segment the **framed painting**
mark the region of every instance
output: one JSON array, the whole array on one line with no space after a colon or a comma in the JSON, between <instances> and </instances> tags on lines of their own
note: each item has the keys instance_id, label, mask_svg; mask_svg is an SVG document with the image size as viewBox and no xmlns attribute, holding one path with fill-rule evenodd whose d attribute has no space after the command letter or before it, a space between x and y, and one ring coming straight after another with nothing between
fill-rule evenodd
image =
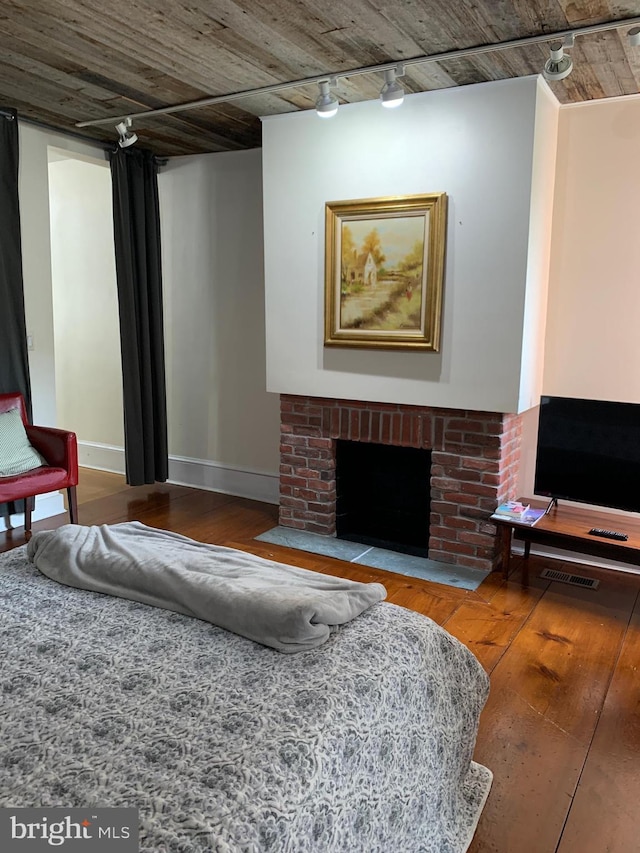
<instances>
[{"instance_id":1,"label":"framed painting","mask_svg":"<svg viewBox=\"0 0 640 853\"><path fill-rule=\"evenodd\" d=\"M331 202L326 203L325 247L325 346L439 351L445 252L447 198L445 192L431 194Z\"/></svg>"}]
</instances>

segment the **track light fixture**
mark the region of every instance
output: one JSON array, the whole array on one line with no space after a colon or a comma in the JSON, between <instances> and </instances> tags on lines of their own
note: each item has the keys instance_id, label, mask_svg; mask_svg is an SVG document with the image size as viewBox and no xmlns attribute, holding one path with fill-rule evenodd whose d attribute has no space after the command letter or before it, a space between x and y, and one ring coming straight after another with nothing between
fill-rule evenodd
<instances>
[{"instance_id":1,"label":"track light fixture","mask_svg":"<svg viewBox=\"0 0 640 853\"><path fill-rule=\"evenodd\" d=\"M320 91L320 93L315 103L316 113L323 118L329 118L335 115L338 109L338 101L334 95L330 91L330 80L323 80L318 83Z\"/></svg>"},{"instance_id":2,"label":"track light fixture","mask_svg":"<svg viewBox=\"0 0 640 853\"><path fill-rule=\"evenodd\" d=\"M118 145L123 148L133 145L138 140L137 133L130 131L132 124L132 119L128 117L124 120L116 125L116 129L118 132L119 136Z\"/></svg>"},{"instance_id":3,"label":"track light fixture","mask_svg":"<svg viewBox=\"0 0 640 853\"><path fill-rule=\"evenodd\" d=\"M627 33L629 44L633 46L640 46L640 27L635 27L631 29Z\"/></svg>"},{"instance_id":4,"label":"track light fixture","mask_svg":"<svg viewBox=\"0 0 640 853\"><path fill-rule=\"evenodd\" d=\"M550 45L550 57L545 63L543 70L543 75L546 80L553 81L558 81L567 77L571 72L573 68L573 61L570 56L564 54L564 46L562 42L555 42Z\"/></svg>"},{"instance_id":5,"label":"track light fixture","mask_svg":"<svg viewBox=\"0 0 640 853\"><path fill-rule=\"evenodd\" d=\"M405 92L401 84L397 82L397 76L401 76L405 73L402 65L399 65L394 68L389 68L384 71L385 82L380 93L380 98L383 106L387 108L393 108L401 105L404 99Z\"/></svg>"}]
</instances>

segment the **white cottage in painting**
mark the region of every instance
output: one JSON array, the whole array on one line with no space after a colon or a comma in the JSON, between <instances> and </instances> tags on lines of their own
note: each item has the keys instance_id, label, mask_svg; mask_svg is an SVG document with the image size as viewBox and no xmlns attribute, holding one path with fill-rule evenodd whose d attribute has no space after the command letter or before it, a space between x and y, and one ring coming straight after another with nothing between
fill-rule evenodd
<instances>
[{"instance_id":1,"label":"white cottage in painting","mask_svg":"<svg viewBox=\"0 0 640 853\"><path fill-rule=\"evenodd\" d=\"M375 261L371 252L357 254L354 250L352 262L344 263L342 269L342 281L352 283L361 282L368 287L375 287L377 283L377 267Z\"/></svg>"},{"instance_id":2,"label":"white cottage in painting","mask_svg":"<svg viewBox=\"0 0 640 853\"><path fill-rule=\"evenodd\" d=\"M366 286L375 286L377 283L377 268L371 252L369 252L364 262L363 275L363 281Z\"/></svg>"}]
</instances>

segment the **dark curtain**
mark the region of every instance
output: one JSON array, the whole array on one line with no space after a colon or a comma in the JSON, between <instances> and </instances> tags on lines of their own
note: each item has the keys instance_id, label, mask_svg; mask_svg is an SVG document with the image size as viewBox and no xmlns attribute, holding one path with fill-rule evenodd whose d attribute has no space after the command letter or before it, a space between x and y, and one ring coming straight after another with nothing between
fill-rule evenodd
<instances>
[{"instance_id":1,"label":"dark curtain","mask_svg":"<svg viewBox=\"0 0 640 853\"><path fill-rule=\"evenodd\" d=\"M168 460L160 236L159 208L156 160L151 153L142 149L119 148L110 154L113 196L114 230L123 378L125 449L127 482L132 485L166 481L168 474Z\"/></svg>"},{"instance_id":2,"label":"dark curtain","mask_svg":"<svg viewBox=\"0 0 640 853\"><path fill-rule=\"evenodd\" d=\"M0 107L0 307L0 389L0 393L20 391L23 395L31 419L31 395L27 347L22 269L18 179L19 150L17 113L13 109ZM0 516L24 511L24 500L9 504L0 504Z\"/></svg>"},{"instance_id":3,"label":"dark curtain","mask_svg":"<svg viewBox=\"0 0 640 853\"><path fill-rule=\"evenodd\" d=\"M3 308L0 312L0 393L20 391L24 397L31 416L31 399L24 303L18 187L18 174L19 154L17 114L13 110L0 107L0 304Z\"/></svg>"}]
</instances>

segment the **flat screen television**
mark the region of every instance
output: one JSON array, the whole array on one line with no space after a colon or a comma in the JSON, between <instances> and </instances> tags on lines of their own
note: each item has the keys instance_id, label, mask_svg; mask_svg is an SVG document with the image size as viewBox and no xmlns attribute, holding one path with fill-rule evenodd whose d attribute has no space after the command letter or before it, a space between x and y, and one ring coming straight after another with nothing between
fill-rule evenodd
<instances>
[{"instance_id":1,"label":"flat screen television","mask_svg":"<svg viewBox=\"0 0 640 853\"><path fill-rule=\"evenodd\" d=\"M636 512L640 512L640 404L543 396L540 405L534 490L537 495Z\"/></svg>"}]
</instances>

